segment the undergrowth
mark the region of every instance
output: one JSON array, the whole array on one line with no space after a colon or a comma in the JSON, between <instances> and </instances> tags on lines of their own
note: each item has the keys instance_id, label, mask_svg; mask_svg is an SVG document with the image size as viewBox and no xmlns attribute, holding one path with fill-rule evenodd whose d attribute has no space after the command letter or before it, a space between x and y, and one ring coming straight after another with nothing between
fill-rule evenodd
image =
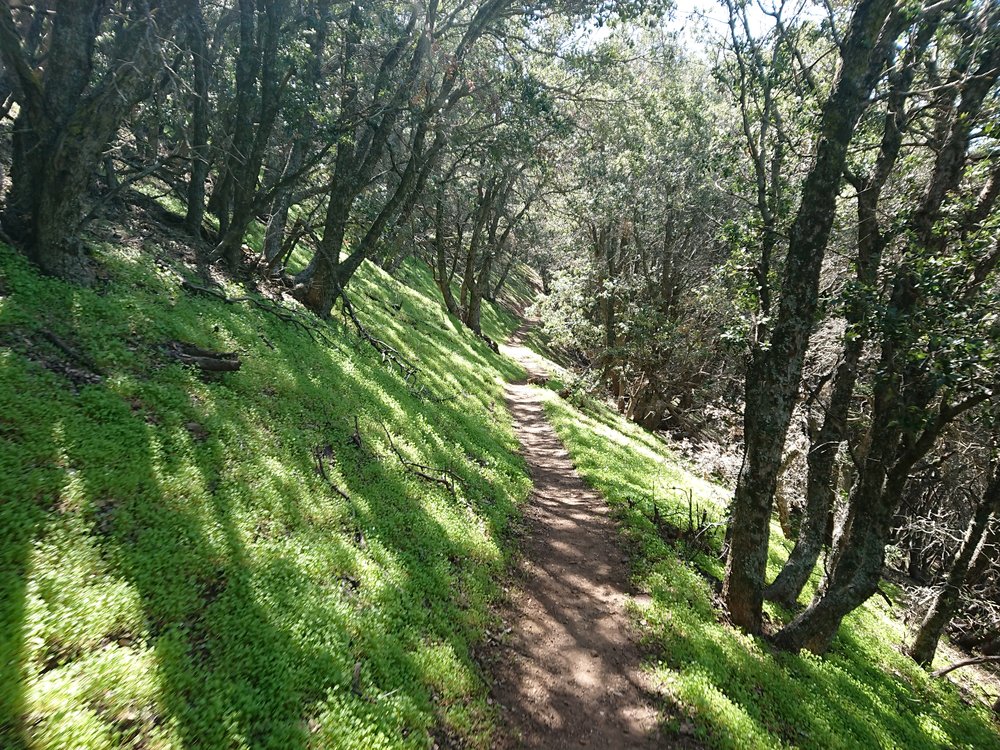
<instances>
[{"instance_id":1,"label":"undergrowth","mask_svg":"<svg viewBox=\"0 0 1000 750\"><path fill-rule=\"evenodd\" d=\"M398 280L366 265L350 288L364 324L422 369L408 382L337 317L324 327L331 346L259 308L184 292L180 279L193 271L166 254L122 244L100 250L105 284L88 290L39 276L17 253L0 246L0 747L65 748L361 748L428 747L436 741L486 747L496 720L470 652L489 623L489 608L505 558L505 528L530 486L503 403L500 383L521 373L442 310L430 275L419 265L404 266ZM240 371L207 376L170 358L167 345L174 340L240 355ZM483 311L486 334L502 340L517 323L513 317L491 307Z\"/></svg>"},{"instance_id":2,"label":"undergrowth","mask_svg":"<svg viewBox=\"0 0 1000 750\"><path fill-rule=\"evenodd\" d=\"M649 669L672 705L672 729L710 747L742 750L753 748L887 748L909 750L920 748L997 748L1000 741L986 705L966 700L951 682L933 679L898 650L904 626L882 600L873 600L847 618L833 647L825 657L774 652L764 640L748 636L720 621L715 595L723 571L717 555L723 531L720 522L729 493L692 475L661 440L624 420L602 405L590 402L581 409L548 392L545 409L583 477L604 494L617 519L625 545L633 552L635 585L649 593L649 603L634 612L651 658ZM774 525L768 576L776 575L791 548ZM789 615L769 606L768 615L778 623ZM685 533L693 516L695 533Z\"/></svg>"}]
</instances>

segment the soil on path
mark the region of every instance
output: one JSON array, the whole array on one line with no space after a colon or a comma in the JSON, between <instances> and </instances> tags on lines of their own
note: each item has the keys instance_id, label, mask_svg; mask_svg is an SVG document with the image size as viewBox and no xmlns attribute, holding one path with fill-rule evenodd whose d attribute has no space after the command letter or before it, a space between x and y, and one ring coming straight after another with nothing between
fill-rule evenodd
<instances>
[{"instance_id":1,"label":"soil on path","mask_svg":"<svg viewBox=\"0 0 1000 750\"><path fill-rule=\"evenodd\" d=\"M535 488L526 510L526 531L516 583L505 618L511 630L495 657L493 698L500 705L507 732L499 747L560 748L588 746L602 748L644 748L657 746L657 698L641 669L640 653L632 641L626 606L628 595L627 561L617 544L614 528L603 499L580 479L562 443L544 415L540 395L529 385L509 384L505 393ZM545 377L543 360L521 344L529 326L523 326L503 350L536 377Z\"/></svg>"}]
</instances>

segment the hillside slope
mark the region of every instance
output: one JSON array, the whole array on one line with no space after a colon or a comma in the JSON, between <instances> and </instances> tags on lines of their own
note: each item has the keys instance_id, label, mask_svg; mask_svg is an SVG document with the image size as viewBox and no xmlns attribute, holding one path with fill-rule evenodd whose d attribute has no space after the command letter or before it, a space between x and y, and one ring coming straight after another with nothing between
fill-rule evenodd
<instances>
[{"instance_id":1,"label":"hillside slope","mask_svg":"<svg viewBox=\"0 0 1000 750\"><path fill-rule=\"evenodd\" d=\"M699 746L730 750L785 748L864 750L871 748L906 750L942 748L972 750L1000 747L1000 735L980 685L970 683L964 693L948 680L933 679L898 649L905 633L900 610L874 598L846 619L832 650L824 657L776 652L767 641L746 635L721 619L718 594L723 572L718 553L724 532L720 522L731 493L694 475L666 443L589 399L574 404L549 392L545 409L583 477L605 496L618 522L623 544L632 553L635 587L647 593L634 612L650 656L648 670L667 696L670 730ZM769 577L775 576L791 549L776 522L772 522ZM790 614L768 605L768 618L774 624ZM818 578L818 570L804 598L811 597Z\"/></svg>"},{"instance_id":2,"label":"hillside slope","mask_svg":"<svg viewBox=\"0 0 1000 750\"><path fill-rule=\"evenodd\" d=\"M401 282L367 266L351 286L360 319L421 371L407 380L339 319L324 326L326 340L251 303L231 303L182 289L182 277L195 278L193 269L159 247L123 242L100 249L105 283L89 291L39 276L10 248L0 247L0 512L0 746L5 748L234 747L426 747L436 742L486 746L495 719L469 648L483 635L505 556L502 536L529 484L502 400L500 381L521 373L443 311L429 275L418 265L404 267ZM240 354L240 371L207 375L172 358L172 341ZM483 312L488 334L501 339L515 322L492 309Z\"/></svg>"}]
</instances>

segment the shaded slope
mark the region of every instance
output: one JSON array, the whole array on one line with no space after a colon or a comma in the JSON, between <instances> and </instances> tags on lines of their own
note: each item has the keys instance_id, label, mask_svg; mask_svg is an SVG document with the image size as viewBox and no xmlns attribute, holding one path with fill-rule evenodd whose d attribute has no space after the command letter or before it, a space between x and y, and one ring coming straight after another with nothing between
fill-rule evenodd
<instances>
[{"instance_id":1,"label":"shaded slope","mask_svg":"<svg viewBox=\"0 0 1000 750\"><path fill-rule=\"evenodd\" d=\"M183 292L180 277L192 273L175 256L122 243L100 253L111 280L101 289L85 290L40 277L9 249L0 248L0 655L0 747L426 747L431 738L458 738L476 747L488 744L494 719L468 648L481 634L504 558L501 535L529 485L503 405L501 381L520 373L440 310L430 276L414 265L403 284L368 266L351 289L364 322L423 369L408 383L338 321L328 326L332 347L258 309ZM164 346L173 339L241 355L241 371L208 377L169 359ZM456 493L407 469L388 443L386 427L401 456L456 476ZM494 337L507 335L513 320L491 311L485 321Z\"/></svg>"}]
</instances>

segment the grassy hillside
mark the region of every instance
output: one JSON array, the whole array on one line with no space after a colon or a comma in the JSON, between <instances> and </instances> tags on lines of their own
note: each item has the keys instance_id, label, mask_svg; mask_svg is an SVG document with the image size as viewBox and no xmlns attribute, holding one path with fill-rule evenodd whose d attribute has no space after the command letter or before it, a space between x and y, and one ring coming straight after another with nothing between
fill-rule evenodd
<instances>
[{"instance_id":1,"label":"grassy hillside","mask_svg":"<svg viewBox=\"0 0 1000 750\"><path fill-rule=\"evenodd\" d=\"M696 527L700 525L699 509L706 513L708 524L719 520L729 493L692 475L661 441L595 403L582 410L551 394L545 408L583 477L607 496L635 562L634 576L638 587L649 593L648 602L635 614L653 659L650 669L674 705L673 729L712 748L800 748L833 749L999 748L1000 740L988 709L980 700L967 701L950 682L932 679L898 650L904 627L882 600L873 600L847 619L831 653L825 658L774 653L764 641L750 637L719 621L714 593L723 571L715 553L723 531L711 527L701 535L678 536L672 529L688 527L690 489ZM774 524L768 575L775 576L790 549ZM788 615L770 607L769 616L777 621Z\"/></svg>"},{"instance_id":2,"label":"grassy hillside","mask_svg":"<svg viewBox=\"0 0 1000 750\"><path fill-rule=\"evenodd\" d=\"M90 291L38 276L8 247L0 252L0 748L426 747L458 738L484 747L494 720L469 647L482 635L504 558L503 530L530 487L501 398L500 380L520 374L443 312L428 274L416 265L404 269L404 284L368 266L350 289L363 322L422 369L409 382L337 319L327 326L328 343L248 303L232 304L181 289L182 276L194 274L174 257L122 242L99 253L110 278ZM241 355L242 370L207 377L168 355L173 340ZM488 335L502 339L516 321L492 308L483 312Z\"/></svg>"}]
</instances>

